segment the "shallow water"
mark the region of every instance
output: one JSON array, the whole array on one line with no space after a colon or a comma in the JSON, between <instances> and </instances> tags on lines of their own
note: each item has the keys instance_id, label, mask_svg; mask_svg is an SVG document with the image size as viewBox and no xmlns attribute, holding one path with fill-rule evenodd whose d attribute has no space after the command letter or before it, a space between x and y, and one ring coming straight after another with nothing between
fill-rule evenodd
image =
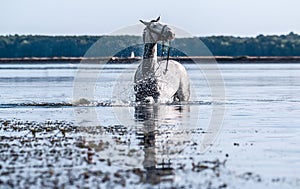
<instances>
[{"instance_id":1,"label":"shallow water","mask_svg":"<svg viewBox=\"0 0 300 189\"><path fill-rule=\"evenodd\" d=\"M297 188L300 184L300 163L299 159L300 123L300 65L296 64L218 64L224 80L226 101L217 101L212 98L211 89L205 77L205 73L210 74L218 73L206 71L214 69L206 64L204 70L193 64L185 64L192 82L192 100L185 104L166 104L143 107L136 107L133 103L131 83L135 65L85 65L79 68L92 76L96 73L97 79L92 85L95 93L90 104L74 105L74 87L79 65L73 64L45 64L41 65L29 64L0 64L0 107L2 144L9 144L1 147L1 183L8 187L9 179L24 180L11 186L27 186L30 180L26 175L31 172L42 181L30 184L37 187L44 186L42 180L48 181L48 187L61 186L89 186L118 187L129 186L138 188L151 187L188 187L220 188L224 187L237 188L243 187L250 188L256 187L273 188ZM212 112L214 106L226 108L223 124L213 137L214 141L203 154L200 147L209 133L208 126L211 120ZM24 145L23 139L30 140L27 145L32 145L28 150L20 154L19 157L35 157L32 159L20 158L13 161L7 161L7 157L23 149ZM56 137L64 154L51 154L54 147L52 141ZM37 153L40 149L44 155L40 157L30 154L31 149ZM51 175L48 180L42 176L46 172ZM67 178L71 181L65 184L60 178ZM40 127L44 128L37 132L31 128ZM77 173L71 174L69 170L82 170ZM85 87L90 80L85 80L81 86ZM85 126L100 126L81 130ZM117 99L121 93L123 102ZM84 143L79 148L77 141ZM58 158L55 163L52 156ZM90 174L87 180L84 174ZM73 155L68 154L71 148ZM101 170L98 177L96 171ZM24 129L14 129L20 126ZM75 182L73 177L79 177ZM34 146L34 142L40 145Z\"/></svg>"}]
</instances>

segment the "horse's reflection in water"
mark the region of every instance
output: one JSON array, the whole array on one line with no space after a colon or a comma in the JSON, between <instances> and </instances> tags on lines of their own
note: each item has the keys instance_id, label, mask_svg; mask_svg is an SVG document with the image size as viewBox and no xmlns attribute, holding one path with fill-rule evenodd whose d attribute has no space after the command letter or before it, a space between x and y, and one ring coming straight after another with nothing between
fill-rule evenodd
<instances>
[{"instance_id":1,"label":"horse's reflection in water","mask_svg":"<svg viewBox=\"0 0 300 189\"><path fill-rule=\"evenodd\" d=\"M167 116L168 112L169 111L165 111L166 106L163 108L157 105L142 105L144 106L139 106L135 108L135 118L137 122L142 122L143 126L142 130L137 136L140 141L141 145L143 146L144 156L143 166L146 171L146 178L145 182L152 184L157 184L162 182L173 181L174 170L170 161L170 159L166 159L158 160L163 155L157 152L159 145L166 145L164 144L157 144L158 142L157 140L160 134L159 128L160 120L162 120L162 116ZM174 113L175 117L177 112L179 115L182 107L171 106L166 107L173 110L170 111Z\"/></svg>"}]
</instances>

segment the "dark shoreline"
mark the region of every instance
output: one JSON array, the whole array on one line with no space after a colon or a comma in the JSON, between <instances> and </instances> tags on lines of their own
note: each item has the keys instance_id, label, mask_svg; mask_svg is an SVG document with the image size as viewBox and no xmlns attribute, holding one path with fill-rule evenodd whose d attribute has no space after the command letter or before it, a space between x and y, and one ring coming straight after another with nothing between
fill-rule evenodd
<instances>
[{"instance_id":1,"label":"dark shoreline","mask_svg":"<svg viewBox=\"0 0 300 189\"><path fill-rule=\"evenodd\" d=\"M182 63L190 63L194 62L209 63L213 63L216 61L219 63L300 63L300 56L190 56L188 57L170 57L170 59L178 61ZM136 62L141 60L141 57L128 58L120 57L26 57L22 58L0 58L0 64L9 64L13 63L16 64L28 63L35 64L44 63L78 63L82 62L98 64L99 63L107 62L112 64L117 63L131 63Z\"/></svg>"}]
</instances>

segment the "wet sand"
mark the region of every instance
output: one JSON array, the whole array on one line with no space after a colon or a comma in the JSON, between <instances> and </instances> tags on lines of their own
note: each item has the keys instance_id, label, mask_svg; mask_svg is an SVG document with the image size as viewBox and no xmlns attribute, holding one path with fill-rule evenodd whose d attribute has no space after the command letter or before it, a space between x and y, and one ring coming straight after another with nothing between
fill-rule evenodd
<instances>
[{"instance_id":1,"label":"wet sand","mask_svg":"<svg viewBox=\"0 0 300 189\"><path fill-rule=\"evenodd\" d=\"M199 153L198 138L193 138L175 142L166 138L165 128L156 128L156 130L135 129L117 125L105 127L87 127L77 126L69 122L48 120L44 122L31 122L19 120L2 120L0 121L1 135L1 157L0 161L1 167L0 183L3 188L71 188L75 187L102 188L255 188L296 188L300 186L300 180L289 176L275 176L282 174L274 173L269 177L262 176L256 172L245 169L245 164L255 164L255 152L260 150L260 143L268 143L267 137L274 136L274 130L254 129L250 128L238 130L226 129L221 138L235 138L226 151L218 147L222 140L217 142L214 147L204 154ZM198 129L184 134L201 136L205 131ZM242 163L241 169L232 169L231 164ZM183 132L174 132L175 137L183 137ZM255 140L248 140L245 136L254 134ZM269 163L273 164L276 158L271 158ZM244 156L251 155L251 157Z\"/></svg>"}]
</instances>

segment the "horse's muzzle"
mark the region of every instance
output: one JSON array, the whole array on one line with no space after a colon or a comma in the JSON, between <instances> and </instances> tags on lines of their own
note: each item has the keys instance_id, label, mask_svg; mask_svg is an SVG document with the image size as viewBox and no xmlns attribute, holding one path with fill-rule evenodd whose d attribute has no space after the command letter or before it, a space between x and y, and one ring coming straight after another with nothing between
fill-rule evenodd
<instances>
[{"instance_id":1,"label":"horse's muzzle","mask_svg":"<svg viewBox=\"0 0 300 189\"><path fill-rule=\"evenodd\" d=\"M171 40L175 38L175 32L171 31L173 30L169 30L165 33L167 33L166 36L168 39L169 40Z\"/></svg>"}]
</instances>

